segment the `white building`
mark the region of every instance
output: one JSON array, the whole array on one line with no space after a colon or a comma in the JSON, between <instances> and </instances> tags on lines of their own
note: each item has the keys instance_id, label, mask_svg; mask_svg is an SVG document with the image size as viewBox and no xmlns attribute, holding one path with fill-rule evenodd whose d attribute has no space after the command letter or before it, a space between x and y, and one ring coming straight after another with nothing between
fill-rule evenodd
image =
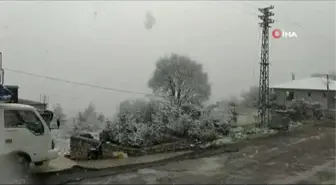
<instances>
[{"instance_id":1,"label":"white building","mask_svg":"<svg viewBox=\"0 0 336 185\"><path fill-rule=\"evenodd\" d=\"M335 109L336 85L336 80L329 80L329 82L326 78L320 77L310 77L308 78L300 79L287 82L279 84L271 85L270 88L276 95L276 103L282 105L286 104L294 99L303 99L310 102L318 102L322 104L326 109L329 100L329 106L331 109ZM329 84L329 92L328 89L328 85Z\"/></svg>"}]
</instances>

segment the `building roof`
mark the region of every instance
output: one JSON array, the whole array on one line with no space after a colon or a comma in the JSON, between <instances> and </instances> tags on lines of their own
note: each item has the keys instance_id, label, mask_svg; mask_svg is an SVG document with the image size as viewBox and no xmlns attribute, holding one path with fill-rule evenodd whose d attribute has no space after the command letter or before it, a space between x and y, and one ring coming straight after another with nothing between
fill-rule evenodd
<instances>
[{"instance_id":1,"label":"building roof","mask_svg":"<svg viewBox=\"0 0 336 185\"><path fill-rule=\"evenodd\" d=\"M285 83L277 84L270 86L270 88L275 89L288 89L307 90L327 90L327 80L326 78L318 77L311 77L307 78L290 81ZM336 91L336 81L332 80L329 80L329 90Z\"/></svg>"},{"instance_id":2,"label":"building roof","mask_svg":"<svg viewBox=\"0 0 336 185\"><path fill-rule=\"evenodd\" d=\"M5 87L10 88L17 88L18 90L19 86L15 85L4 85Z\"/></svg>"},{"instance_id":3,"label":"building roof","mask_svg":"<svg viewBox=\"0 0 336 185\"><path fill-rule=\"evenodd\" d=\"M0 107L3 109L12 109L27 110L32 110L35 108L29 105L22 104L10 103L2 103L4 104L0 104Z\"/></svg>"},{"instance_id":4,"label":"building roof","mask_svg":"<svg viewBox=\"0 0 336 185\"><path fill-rule=\"evenodd\" d=\"M18 99L18 103L22 104L35 105L45 105L45 103L43 103L35 101L24 99Z\"/></svg>"}]
</instances>

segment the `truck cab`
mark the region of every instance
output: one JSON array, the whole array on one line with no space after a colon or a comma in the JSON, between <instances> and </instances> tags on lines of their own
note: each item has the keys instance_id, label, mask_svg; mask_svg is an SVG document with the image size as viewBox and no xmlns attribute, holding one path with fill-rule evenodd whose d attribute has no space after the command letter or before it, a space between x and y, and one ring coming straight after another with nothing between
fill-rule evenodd
<instances>
[{"instance_id":1,"label":"truck cab","mask_svg":"<svg viewBox=\"0 0 336 185\"><path fill-rule=\"evenodd\" d=\"M51 136L50 130L44 119L41 116L34 107L28 105L13 103L8 103L1 99L0 106L0 139L1 143L0 148L0 153L1 159L7 159L3 161L11 167L14 167L15 172L20 171L26 173L29 169L31 164L39 165L46 164L51 160L57 158L58 154L58 149L55 148L55 144ZM0 86L0 90L4 87ZM1 90L0 95L1 97Z\"/></svg>"},{"instance_id":2,"label":"truck cab","mask_svg":"<svg viewBox=\"0 0 336 185\"><path fill-rule=\"evenodd\" d=\"M10 104L6 103L4 104L0 104L0 121L3 126L4 132L3 131L4 141L4 148L3 153L16 161L14 162L19 162L20 170L27 171L31 163L37 165L41 165L53 159L57 158L58 152L56 148L49 129L47 125L44 120L34 108L28 105L16 104Z\"/></svg>"}]
</instances>

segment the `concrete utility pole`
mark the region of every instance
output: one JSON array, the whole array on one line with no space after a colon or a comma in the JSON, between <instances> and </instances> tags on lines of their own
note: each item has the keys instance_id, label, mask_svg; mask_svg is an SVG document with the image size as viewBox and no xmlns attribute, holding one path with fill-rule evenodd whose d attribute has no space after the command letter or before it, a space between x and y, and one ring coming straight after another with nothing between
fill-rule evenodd
<instances>
[{"instance_id":1,"label":"concrete utility pole","mask_svg":"<svg viewBox=\"0 0 336 185\"><path fill-rule=\"evenodd\" d=\"M270 24L274 23L274 20L270 19L271 16L274 16L274 13L269 11L275 7L273 6L269 6L271 7L261 8L257 9L263 14L258 16L262 21L263 22L259 23L262 28L262 35L261 56L260 70L259 87L259 100L258 104L259 104L258 116L260 121L260 125L258 126L264 126L269 123L269 104L270 100L269 83L269 32Z\"/></svg>"},{"instance_id":2,"label":"concrete utility pole","mask_svg":"<svg viewBox=\"0 0 336 185\"><path fill-rule=\"evenodd\" d=\"M5 133L4 125L4 121L0 121L0 155L3 155L5 151L5 140L4 131ZM0 76L1 85L3 85L3 75L2 60L2 54L0 51L0 72L1 78ZM0 116L3 116L3 112L0 112Z\"/></svg>"},{"instance_id":3,"label":"concrete utility pole","mask_svg":"<svg viewBox=\"0 0 336 185\"><path fill-rule=\"evenodd\" d=\"M330 81L329 80L329 74L326 75L327 81L327 85L326 83L327 87L327 98L326 96L327 100L327 108L329 111L330 107L330 99L329 90L330 92L329 85Z\"/></svg>"},{"instance_id":4,"label":"concrete utility pole","mask_svg":"<svg viewBox=\"0 0 336 185\"><path fill-rule=\"evenodd\" d=\"M0 73L1 77L0 75L0 82L2 86L4 83L4 72L2 64L2 52L0 52L0 71L1 75Z\"/></svg>"}]
</instances>

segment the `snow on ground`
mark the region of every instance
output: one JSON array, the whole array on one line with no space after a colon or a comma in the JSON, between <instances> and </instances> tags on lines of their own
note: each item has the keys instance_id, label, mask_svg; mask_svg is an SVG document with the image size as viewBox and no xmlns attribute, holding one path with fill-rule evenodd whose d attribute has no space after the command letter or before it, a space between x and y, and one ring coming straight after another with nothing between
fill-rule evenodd
<instances>
[{"instance_id":1,"label":"snow on ground","mask_svg":"<svg viewBox=\"0 0 336 185\"><path fill-rule=\"evenodd\" d=\"M52 131L51 129L51 134L53 139L54 139L56 146L59 150L59 154L63 156L66 154L68 154L70 150L70 137L67 137L65 133L64 134L64 130L60 129L53 129Z\"/></svg>"},{"instance_id":2,"label":"snow on ground","mask_svg":"<svg viewBox=\"0 0 336 185\"><path fill-rule=\"evenodd\" d=\"M70 150L70 138L72 134L72 127L65 124L63 125L61 125L60 129L52 129L51 132L52 138L54 139L56 146L59 150L59 154L63 156L66 154L69 154ZM86 133L90 133L95 139L99 139L99 132L84 132Z\"/></svg>"},{"instance_id":3,"label":"snow on ground","mask_svg":"<svg viewBox=\"0 0 336 185\"><path fill-rule=\"evenodd\" d=\"M108 177L92 179L85 180L79 183L83 185L86 184L137 184L135 183L144 184L174 184L174 181L179 181L175 184L187 184L191 182L191 181L198 182L201 184L208 184L204 182L206 181L210 182L209 179L223 173L226 175L228 170L223 166L228 160L228 154L222 154L220 155L203 158L173 162L162 166L150 168L145 168L135 171L116 175L112 175Z\"/></svg>"},{"instance_id":4,"label":"snow on ground","mask_svg":"<svg viewBox=\"0 0 336 185\"><path fill-rule=\"evenodd\" d=\"M59 150L59 154L63 156L68 153L69 153L70 149L70 135L71 137L70 129L66 127L62 127L59 129L52 129L51 132L52 138L54 139L56 146L60 151Z\"/></svg>"}]
</instances>

